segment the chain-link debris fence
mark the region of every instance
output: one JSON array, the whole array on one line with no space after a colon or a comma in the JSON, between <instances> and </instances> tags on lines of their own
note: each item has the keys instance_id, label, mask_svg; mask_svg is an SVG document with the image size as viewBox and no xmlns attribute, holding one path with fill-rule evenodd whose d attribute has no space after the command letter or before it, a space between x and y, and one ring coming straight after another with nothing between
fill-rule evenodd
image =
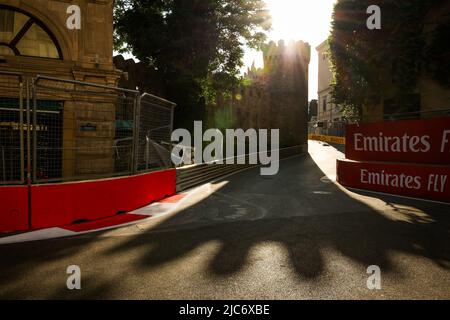
<instances>
[{"instance_id":1,"label":"chain-link debris fence","mask_svg":"<svg viewBox=\"0 0 450 320\"><path fill-rule=\"evenodd\" d=\"M173 115L175 104L160 98L147 94L142 95L137 91L90 83L40 76L31 79L21 74L0 73L0 183L7 184L61 182L87 180L128 175L171 167L170 156L171 148L170 139L173 123Z\"/></svg>"}]
</instances>

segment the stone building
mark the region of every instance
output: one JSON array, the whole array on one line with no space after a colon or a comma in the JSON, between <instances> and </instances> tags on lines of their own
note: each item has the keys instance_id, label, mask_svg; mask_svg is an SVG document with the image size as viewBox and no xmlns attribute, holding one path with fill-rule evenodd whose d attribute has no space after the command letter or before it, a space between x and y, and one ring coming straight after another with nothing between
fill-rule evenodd
<instances>
[{"instance_id":1,"label":"stone building","mask_svg":"<svg viewBox=\"0 0 450 320\"><path fill-rule=\"evenodd\" d=\"M320 126L326 131L333 126L333 122L341 122L343 119L342 109L332 101L332 90L331 85L333 77L331 70L331 65L329 57L329 45L327 39L316 48L318 55L318 110L317 121L321 123Z\"/></svg>"},{"instance_id":2,"label":"stone building","mask_svg":"<svg viewBox=\"0 0 450 320\"><path fill-rule=\"evenodd\" d=\"M318 100L314 99L309 102L309 107L308 120L309 122L318 120L317 119L318 111Z\"/></svg>"},{"instance_id":3,"label":"stone building","mask_svg":"<svg viewBox=\"0 0 450 320\"><path fill-rule=\"evenodd\" d=\"M18 72L28 79L41 75L111 86L115 86L121 74L113 65L113 0L1 0L0 7L0 141L3 145L14 144L18 145L17 141L7 141L6 136L16 136L13 123L19 120L19 98L16 93L11 91L15 80L1 72ZM38 93L37 100L38 127L43 128L37 137L44 141L53 141L49 147L59 151L49 157L44 155L37 166L43 177L69 179L73 177L108 174L114 171L113 144L116 137L116 102L114 97L91 99L81 95L75 96L74 92L59 93L48 90L44 93ZM80 26L76 23L79 16ZM16 155L9 155L15 159Z\"/></svg>"},{"instance_id":4,"label":"stone building","mask_svg":"<svg viewBox=\"0 0 450 320\"><path fill-rule=\"evenodd\" d=\"M1 70L16 71L32 75L41 74L49 75L82 81L113 85L117 83L118 75L113 66L113 0L76 0L72 1L58 0L3 0L0 4L1 15L0 30L0 53L2 60L0 66ZM67 20L71 16L71 12L67 13L68 8L73 5L80 7L81 29L68 29Z\"/></svg>"},{"instance_id":5,"label":"stone building","mask_svg":"<svg viewBox=\"0 0 450 320\"><path fill-rule=\"evenodd\" d=\"M209 127L230 128L280 129L280 143L282 147L307 144L308 100L308 77L310 57L310 45L301 41L296 43L292 42L287 45L281 40L278 44L271 42L263 47L263 55L264 67L259 69L253 65L244 76L243 84L234 91L232 98L219 99L216 106L208 108Z\"/></svg>"}]
</instances>

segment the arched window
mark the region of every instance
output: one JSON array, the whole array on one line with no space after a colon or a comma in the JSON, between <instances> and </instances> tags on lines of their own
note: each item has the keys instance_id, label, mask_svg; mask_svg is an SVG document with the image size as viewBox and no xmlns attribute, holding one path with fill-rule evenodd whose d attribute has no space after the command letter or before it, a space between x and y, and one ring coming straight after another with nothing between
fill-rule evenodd
<instances>
[{"instance_id":1,"label":"arched window","mask_svg":"<svg viewBox=\"0 0 450 320\"><path fill-rule=\"evenodd\" d=\"M59 59L63 58L59 45L56 39L41 21L22 11L8 6L0 5L0 55L10 55L36 57Z\"/></svg>"}]
</instances>

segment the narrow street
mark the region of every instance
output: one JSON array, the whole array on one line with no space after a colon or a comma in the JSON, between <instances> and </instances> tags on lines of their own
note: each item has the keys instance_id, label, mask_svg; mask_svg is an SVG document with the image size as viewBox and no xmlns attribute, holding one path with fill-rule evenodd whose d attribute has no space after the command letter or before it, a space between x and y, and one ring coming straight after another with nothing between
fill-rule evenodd
<instances>
[{"instance_id":1,"label":"narrow street","mask_svg":"<svg viewBox=\"0 0 450 320\"><path fill-rule=\"evenodd\" d=\"M291 158L281 162L279 175L271 177L261 177L258 169L251 169L193 190L176 212L147 222L104 232L75 237L0 246L0 298L113 299L426 299L450 299L450 205L383 195L348 191L335 184L336 159L345 155L333 146L310 141L310 155ZM82 290L69 291L66 286L67 275L66 270L69 265L78 265L81 269ZM367 268L373 264L381 268L382 290L367 289Z\"/></svg>"}]
</instances>

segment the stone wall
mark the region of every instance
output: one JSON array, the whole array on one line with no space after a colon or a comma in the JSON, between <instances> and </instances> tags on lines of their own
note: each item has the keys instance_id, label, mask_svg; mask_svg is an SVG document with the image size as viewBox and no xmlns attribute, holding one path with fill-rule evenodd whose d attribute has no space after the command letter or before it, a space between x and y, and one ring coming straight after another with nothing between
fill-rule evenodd
<instances>
[{"instance_id":1,"label":"stone wall","mask_svg":"<svg viewBox=\"0 0 450 320\"><path fill-rule=\"evenodd\" d=\"M122 73L113 66L113 0L2 0L1 4L22 11L40 21L55 38L61 50L62 59L46 59L35 57L5 55L0 58L0 70L7 71L19 72L31 77L42 75L112 86L116 86ZM63 94L57 91L53 94L46 89L45 98L51 100L64 101L64 108L62 116L63 130L62 174L64 178L83 175L92 175L112 173L114 169L114 162L111 149L114 142L116 103L115 98L110 98L99 103L97 96L90 100L85 98L77 100L77 96L68 92ZM65 22L69 16L66 9L71 5L78 5L81 10L81 30L69 30ZM90 132L82 132L79 127L88 123L95 124L97 130Z\"/></svg>"}]
</instances>

